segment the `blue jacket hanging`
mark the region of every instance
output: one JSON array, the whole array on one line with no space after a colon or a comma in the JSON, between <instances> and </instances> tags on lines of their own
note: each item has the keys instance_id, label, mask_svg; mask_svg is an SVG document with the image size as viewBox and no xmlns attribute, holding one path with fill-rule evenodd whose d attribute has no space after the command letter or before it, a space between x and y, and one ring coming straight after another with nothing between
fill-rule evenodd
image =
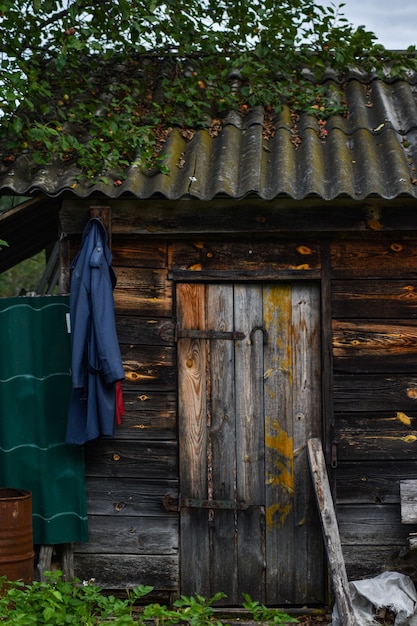
<instances>
[{"instance_id":1,"label":"blue jacket hanging","mask_svg":"<svg viewBox=\"0 0 417 626\"><path fill-rule=\"evenodd\" d=\"M104 226L98 218L91 218L85 227L80 250L71 264L70 306L72 356L72 384L73 388L68 417L66 443L81 444L100 436L114 436L116 416L116 383L125 377L115 325L113 290L117 281L112 266L112 256L107 244L107 234Z\"/></svg>"}]
</instances>

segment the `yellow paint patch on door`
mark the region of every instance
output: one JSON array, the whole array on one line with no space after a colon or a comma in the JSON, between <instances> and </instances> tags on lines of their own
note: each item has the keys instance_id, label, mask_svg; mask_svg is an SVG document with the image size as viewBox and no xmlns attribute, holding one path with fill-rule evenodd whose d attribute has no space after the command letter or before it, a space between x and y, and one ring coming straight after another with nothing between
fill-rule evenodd
<instances>
[{"instance_id":1,"label":"yellow paint patch on door","mask_svg":"<svg viewBox=\"0 0 417 626\"><path fill-rule=\"evenodd\" d=\"M268 353L269 362L264 375L265 379L277 374L283 374L288 377L289 384L292 385L292 364L293 360L292 347L292 294L290 285L284 284L271 286L264 288L263 303L264 312L263 317L264 325L268 333L270 349Z\"/></svg>"},{"instance_id":2,"label":"yellow paint patch on door","mask_svg":"<svg viewBox=\"0 0 417 626\"><path fill-rule=\"evenodd\" d=\"M271 489L270 492L275 502L268 507L266 511L266 521L268 529L272 530L283 525L293 507L294 489L294 462L293 439L280 426L277 420L272 419L266 416L265 421L266 426L265 439L267 462L267 468L265 478L265 485Z\"/></svg>"},{"instance_id":3,"label":"yellow paint patch on door","mask_svg":"<svg viewBox=\"0 0 417 626\"><path fill-rule=\"evenodd\" d=\"M285 521L292 509L292 503L288 503L286 504L275 504L267 507L266 512L266 524L268 529L271 530L275 528L281 527L284 525Z\"/></svg>"},{"instance_id":4,"label":"yellow paint patch on door","mask_svg":"<svg viewBox=\"0 0 417 626\"><path fill-rule=\"evenodd\" d=\"M266 392L269 394L271 399L275 399L276 398L276 394L275 393L271 388L266 388Z\"/></svg>"},{"instance_id":5,"label":"yellow paint patch on door","mask_svg":"<svg viewBox=\"0 0 417 626\"><path fill-rule=\"evenodd\" d=\"M268 473L266 475L266 485L279 486L292 495L294 491L293 486L293 478L292 467L289 469L285 462L280 462L278 461L274 463L274 469L276 472L276 474Z\"/></svg>"},{"instance_id":6,"label":"yellow paint patch on door","mask_svg":"<svg viewBox=\"0 0 417 626\"><path fill-rule=\"evenodd\" d=\"M291 290L289 285L279 285L264 290L264 324L268 330L271 324L280 328L287 327L290 323L292 315ZM278 332L276 336L280 336Z\"/></svg>"}]
</instances>

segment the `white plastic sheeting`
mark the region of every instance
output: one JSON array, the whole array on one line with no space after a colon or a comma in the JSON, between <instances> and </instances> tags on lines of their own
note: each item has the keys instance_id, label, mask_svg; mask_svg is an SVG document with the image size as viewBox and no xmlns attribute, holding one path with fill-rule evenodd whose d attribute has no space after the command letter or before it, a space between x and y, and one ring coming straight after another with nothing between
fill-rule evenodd
<instances>
[{"instance_id":1,"label":"white plastic sheeting","mask_svg":"<svg viewBox=\"0 0 417 626\"><path fill-rule=\"evenodd\" d=\"M350 582L349 587L357 626L381 626L381 620L377 620L377 613L384 609L391 611L395 616L394 626L411 626L411 621L417 610L417 594L413 581L406 575L396 572L385 572L373 578ZM332 622L330 626L342 626L336 604L332 616Z\"/></svg>"}]
</instances>

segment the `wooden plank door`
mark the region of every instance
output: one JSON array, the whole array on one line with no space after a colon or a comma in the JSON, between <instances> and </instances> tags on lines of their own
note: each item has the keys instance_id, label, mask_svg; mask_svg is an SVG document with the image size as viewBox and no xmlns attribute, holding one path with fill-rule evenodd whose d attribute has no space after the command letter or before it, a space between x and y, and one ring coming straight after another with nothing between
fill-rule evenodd
<instances>
[{"instance_id":1,"label":"wooden plank door","mask_svg":"<svg viewBox=\"0 0 417 626\"><path fill-rule=\"evenodd\" d=\"M278 284L236 284L177 284L179 416L181 563L181 593L189 596L195 592L209 598L219 590L227 595L224 604L241 606L244 593L268 605L319 603L325 600L324 564L321 532L307 460L307 440L321 435L321 382L319 312L319 286L310 283Z\"/></svg>"}]
</instances>

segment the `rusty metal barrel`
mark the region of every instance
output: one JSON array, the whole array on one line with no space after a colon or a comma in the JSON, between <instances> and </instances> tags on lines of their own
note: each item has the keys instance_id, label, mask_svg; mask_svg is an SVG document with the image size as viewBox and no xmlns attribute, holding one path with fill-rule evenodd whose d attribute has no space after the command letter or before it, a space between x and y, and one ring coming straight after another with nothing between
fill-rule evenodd
<instances>
[{"instance_id":1,"label":"rusty metal barrel","mask_svg":"<svg viewBox=\"0 0 417 626\"><path fill-rule=\"evenodd\" d=\"M33 583L34 565L33 533L32 526L32 494L28 491L17 489L0 487L0 576L5 576L10 580L21 580L27 584Z\"/></svg>"}]
</instances>

